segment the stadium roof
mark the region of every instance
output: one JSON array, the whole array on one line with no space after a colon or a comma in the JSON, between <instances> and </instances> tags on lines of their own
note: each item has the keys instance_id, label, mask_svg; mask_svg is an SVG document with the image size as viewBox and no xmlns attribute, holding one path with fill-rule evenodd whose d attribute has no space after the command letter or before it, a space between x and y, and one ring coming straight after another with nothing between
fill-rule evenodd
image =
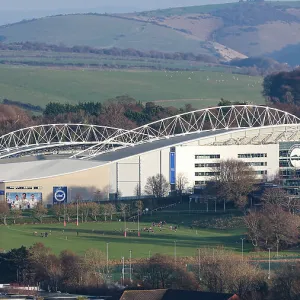
<instances>
[{"instance_id":1,"label":"stadium roof","mask_svg":"<svg viewBox=\"0 0 300 300\"><path fill-rule=\"evenodd\" d=\"M41 160L26 162L16 163L2 164L2 167L0 169L0 181L2 182L21 181L38 179L50 177L77 172L80 171L97 167L104 163L92 161L84 161L68 159L60 159L58 160Z\"/></svg>"}]
</instances>

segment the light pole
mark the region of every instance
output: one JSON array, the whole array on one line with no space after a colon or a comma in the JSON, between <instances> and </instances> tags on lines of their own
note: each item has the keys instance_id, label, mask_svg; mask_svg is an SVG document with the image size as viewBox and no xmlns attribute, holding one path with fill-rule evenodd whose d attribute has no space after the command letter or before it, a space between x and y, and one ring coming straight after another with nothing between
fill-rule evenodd
<instances>
[{"instance_id":1,"label":"light pole","mask_svg":"<svg viewBox=\"0 0 300 300\"><path fill-rule=\"evenodd\" d=\"M276 244L277 248L276 251L277 249L277 259L278 259L279 245L279 240L277 238L277 246Z\"/></svg>"},{"instance_id":2,"label":"light pole","mask_svg":"<svg viewBox=\"0 0 300 300\"><path fill-rule=\"evenodd\" d=\"M109 243L106 243L106 260L107 274L109 273L109 249L108 246L109 248Z\"/></svg>"},{"instance_id":3,"label":"light pole","mask_svg":"<svg viewBox=\"0 0 300 300\"><path fill-rule=\"evenodd\" d=\"M66 227L66 204L65 206L66 202L65 204L66 200L65 202L66 198L64 201L64 227Z\"/></svg>"},{"instance_id":4,"label":"light pole","mask_svg":"<svg viewBox=\"0 0 300 300\"><path fill-rule=\"evenodd\" d=\"M140 211L138 207L138 237L140 237L140 230L139 217Z\"/></svg>"},{"instance_id":5,"label":"light pole","mask_svg":"<svg viewBox=\"0 0 300 300\"><path fill-rule=\"evenodd\" d=\"M199 247L198 252L198 267L199 279L201 282L201 255L200 251L201 251Z\"/></svg>"},{"instance_id":6,"label":"light pole","mask_svg":"<svg viewBox=\"0 0 300 300\"><path fill-rule=\"evenodd\" d=\"M271 248L268 248L269 252L269 264L268 275L268 279L270 279L271 275Z\"/></svg>"},{"instance_id":7,"label":"light pole","mask_svg":"<svg viewBox=\"0 0 300 300\"><path fill-rule=\"evenodd\" d=\"M125 266L124 255L122 258L122 283L124 286L125 274Z\"/></svg>"},{"instance_id":8,"label":"light pole","mask_svg":"<svg viewBox=\"0 0 300 300\"><path fill-rule=\"evenodd\" d=\"M175 265L177 262L177 243L178 242L174 241L174 257Z\"/></svg>"},{"instance_id":9,"label":"light pole","mask_svg":"<svg viewBox=\"0 0 300 300\"><path fill-rule=\"evenodd\" d=\"M193 199L189 198L189 216L191 212L191 200Z\"/></svg>"},{"instance_id":10,"label":"light pole","mask_svg":"<svg viewBox=\"0 0 300 300\"><path fill-rule=\"evenodd\" d=\"M129 259L130 267L130 282L132 282L132 260L131 262L132 256L132 250L130 250L130 258L129 256L130 260Z\"/></svg>"},{"instance_id":11,"label":"light pole","mask_svg":"<svg viewBox=\"0 0 300 300\"><path fill-rule=\"evenodd\" d=\"M215 197L215 199L215 212L217 212L217 207L216 202L217 204L216 199Z\"/></svg>"},{"instance_id":12,"label":"light pole","mask_svg":"<svg viewBox=\"0 0 300 300\"><path fill-rule=\"evenodd\" d=\"M127 237L126 226L126 212L124 209L124 237Z\"/></svg>"},{"instance_id":13,"label":"light pole","mask_svg":"<svg viewBox=\"0 0 300 300\"><path fill-rule=\"evenodd\" d=\"M246 238L241 238L242 244L242 262L244 258L244 239Z\"/></svg>"}]
</instances>

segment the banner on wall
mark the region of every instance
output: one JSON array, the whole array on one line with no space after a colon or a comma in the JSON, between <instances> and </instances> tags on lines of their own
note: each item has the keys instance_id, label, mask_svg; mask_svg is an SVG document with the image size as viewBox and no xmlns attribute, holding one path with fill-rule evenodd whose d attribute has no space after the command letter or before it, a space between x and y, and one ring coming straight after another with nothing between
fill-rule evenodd
<instances>
[{"instance_id":1,"label":"banner on wall","mask_svg":"<svg viewBox=\"0 0 300 300\"><path fill-rule=\"evenodd\" d=\"M175 157L175 152L170 152L170 182L171 186L173 183L175 186L176 182L176 174Z\"/></svg>"},{"instance_id":2,"label":"banner on wall","mask_svg":"<svg viewBox=\"0 0 300 300\"><path fill-rule=\"evenodd\" d=\"M7 192L6 195L6 200L8 204L11 209L23 209L21 210L31 209L35 208L39 202L42 202L42 193L38 192L29 193L21 192Z\"/></svg>"},{"instance_id":3,"label":"banner on wall","mask_svg":"<svg viewBox=\"0 0 300 300\"><path fill-rule=\"evenodd\" d=\"M68 192L68 188L65 186L63 187L53 187L53 204L62 203L67 203Z\"/></svg>"}]
</instances>

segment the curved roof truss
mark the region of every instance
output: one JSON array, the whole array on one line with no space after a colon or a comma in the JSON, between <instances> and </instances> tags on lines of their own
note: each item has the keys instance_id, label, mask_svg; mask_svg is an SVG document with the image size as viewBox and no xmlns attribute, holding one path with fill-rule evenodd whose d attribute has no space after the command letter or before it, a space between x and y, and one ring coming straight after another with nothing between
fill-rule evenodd
<instances>
[{"instance_id":1,"label":"curved roof truss","mask_svg":"<svg viewBox=\"0 0 300 300\"><path fill-rule=\"evenodd\" d=\"M234 129L249 128L255 127L260 128L268 126L288 125L293 124L300 124L299 118L287 112L270 107L254 105L233 105L229 106L215 107L193 111L177 115L154 122L120 134L98 143L83 151L82 151L71 157L83 159L90 159L106 152L114 151L119 147L127 147L160 139L167 139L176 136L190 134L198 132Z\"/></svg>"},{"instance_id":2,"label":"curved roof truss","mask_svg":"<svg viewBox=\"0 0 300 300\"><path fill-rule=\"evenodd\" d=\"M82 145L91 146L102 142L106 140L111 140L115 137L120 136L126 132L126 130L117 128L84 124L50 124L46 125L39 125L25 128L0 136L0 158L6 157L24 152L37 151L65 146L74 147ZM117 141L121 144L121 139Z\"/></svg>"}]
</instances>

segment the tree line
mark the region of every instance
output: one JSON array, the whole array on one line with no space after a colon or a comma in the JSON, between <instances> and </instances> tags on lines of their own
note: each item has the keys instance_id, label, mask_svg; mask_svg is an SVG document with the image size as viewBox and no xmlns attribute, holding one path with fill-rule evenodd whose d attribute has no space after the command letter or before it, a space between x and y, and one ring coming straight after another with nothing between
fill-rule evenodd
<instances>
[{"instance_id":1,"label":"tree line","mask_svg":"<svg viewBox=\"0 0 300 300\"><path fill-rule=\"evenodd\" d=\"M218 63L218 59L213 56L205 54L195 54L190 52L186 53L180 52L176 52L172 53L153 50L146 51L142 51L130 48L126 49L116 48L117 47L109 48L105 48L101 49L88 46L81 46L79 45L71 47L61 44L57 45L35 42L24 42L12 43L8 44L0 42L0 50L25 51L25 50L34 51L56 52L63 53L89 53L93 54L102 55L124 57L153 58L154 59L179 60L198 61L210 63Z\"/></svg>"},{"instance_id":2,"label":"tree line","mask_svg":"<svg viewBox=\"0 0 300 300\"><path fill-rule=\"evenodd\" d=\"M123 278L120 269L122 261L107 259L106 253L96 249L88 249L82 257L69 250L62 251L59 255L55 255L50 248L46 247L41 243L37 243L29 248L22 247L5 253L0 253L0 264L7 272L0 272L0 283L9 282L36 286L38 282L41 288L54 292L59 291L71 293L83 293L108 295L118 300L122 292L116 283L125 285L132 289L140 288L147 289L173 289L196 290L224 293L236 293L241 300L260 299L289 299L294 300L299 299L300 291L300 265L297 261L293 265L287 264L280 270L268 277L265 271L260 268L258 263L254 263L245 257L219 248L215 249L203 248L196 249L194 256L189 258L176 258L166 255L156 254L146 259L132 259L131 282L128 274ZM128 268L130 262L128 258L124 258L125 264ZM111 280L111 275L115 275L116 280ZM110 289L106 287L110 282Z\"/></svg>"}]
</instances>

